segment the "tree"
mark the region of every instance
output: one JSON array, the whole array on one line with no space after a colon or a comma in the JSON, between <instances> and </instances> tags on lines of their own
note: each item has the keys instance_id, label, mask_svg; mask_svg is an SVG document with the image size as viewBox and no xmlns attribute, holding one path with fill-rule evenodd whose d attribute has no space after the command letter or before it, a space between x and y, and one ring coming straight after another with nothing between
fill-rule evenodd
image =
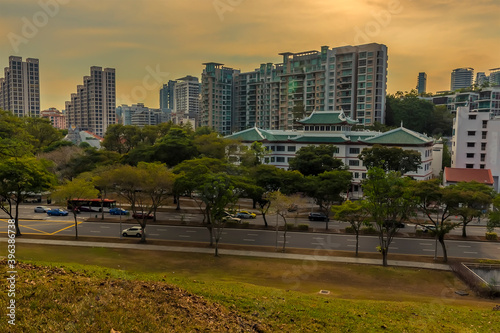
<instances>
[{"instance_id":1,"label":"tree","mask_svg":"<svg viewBox=\"0 0 500 333\"><path fill-rule=\"evenodd\" d=\"M368 169L375 167L379 167L386 171L398 171L402 174L405 174L409 172L417 172L421 162L421 157L420 153L414 150L406 150L396 147L387 147L379 145L375 145L371 148L365 148L358 157Z\"/></svg>"},{"instance_id":2,"label":"tree","mask_svg":"<svg viewBox=\"0 0 500 333\"><path fill-rule=\"evenodd\" d=\"M210 174L205 176L204 180L197 188L200 197L205 205L208 217L208 228L210 235L210 243L212 244L215 239L215 256L218 257L218 246L226 221L225 211L227 206L234 205L238 199L237 191L233 185L230 177L222 172L217 174Z\"/></svg>"},{"instance_id":3,"label":"tree","mask_svg":"<svg viewBox=\"0 0 500 333\"><path fill-rule=\"evenodd\" d=\"M271 203L270 207L270 211L281 217L283 219L284 225L283 243L282 252L286 252L286 239L288 227L286 217L290 209L294 204L290 197L283 194L279 191L274 191L266 195L266 199ZM276 249L279 245L279 237L278 239L279 232L279 228L278 217L276 220Z\"/></svg>"},{"instance_id":4,"label":"tree","mask_svg":"<svg viewBox=\"0 0 500 333\"><path fill-rule=\"evenodd\" d=\"M335 170L333 171L327 171L315 176L308 176L306 179L306 191L309 196L314 199L316 203L324 214L329 217L333 204L342 202L344 200L341 195L347 192L352 180L352 175L349 171L341 170ZM329 219L327 218L326 223L326 229L328 229L328 223Z\"/></svg>"},{"instance_id":5,"label":"tree","mask_svg":"<svg viewBox=\"0 0 500 333\"><path fill-rule=\"evenodd\" d=\"M59 202L67 203L68 200L77 199L93 198L97 197L99 192L94 186L88 179L82 178L76 178L70 181L66 181L63 185L57 187L55 191L51 194L52 198ZM75 224L75 238L78 239L78 230L77 215L80 208L78 204L72 204L71 207L71 211L73 215Z\"/></svg>"},{"instance_id":6,"label":"tree","mask_svg":"<svg viewBox=\"0 0 500 333\"><path fill-rule=\"evenodd\" d=\"M33 117L25 117L20 119L22 119L24 123L24 127L28 134L30 134L34 139L32 143L36 150L39 151L46 147L57 142L63 138L63 136L61 132L52 126L49 120L45 118Z\"/></svg>"},{"instance_id":7,"label":"tree","mask_svg":"<svg viewBox=\"0 0 500 333\"><path fill-rule=\"evenodd\" d=\"M493 199L494 195L493 189L486 185L474 181L470 182L460 182L455 185L452 185L452 189L454 190L454 194L459 203L457 206L452 208L452 213L461 217L462 233L462 237L467 237L466 230L466 226L475 218L479 218L482 214L482 212L487 210Z\"/></svg>"},{"instance_id":8,"label":"tree","mask_svg":"<svg viewBox=\"0 0 500 333\"><path fill-rule=\"evenodd\" d=\"M107 150L116 152L120 154L124 154L127 153L134 148L142 141L141 132L141 128L137 126L117 124L114 124L109 126L106 132L102 146Z\"/></svg>"},{"instance_id":9,"label":"tree","mask_svg":"<svg viewBox=\"0 0 500 333\"><path fill-rule=\"evenodd\" d=\"M41 193L49 190L55 183L55 177L47 171L47 163L32 157L25 156L17 158L15 157L0 159L0 198L8 203L8 208L2 204L0 208L11 217L10 218L15 220L16 236L21 236L21 232L19 226L19 204L23 202L32 193ZM14 217L12 207L13 203L15 208Z\"/></svg>"},{"instance_id":10,"label":"tree","mask_svg":"<svg viewBox=\"0 0 500 333\"><path fill-rule=\"evenodd\" d=\"M0 109L0 157L18 157L31 154L34 150L33 143L35 142L35 138L27 132L22 121L19 117L12 115L12 113Z\"/></svg>"},{"instance_id":11,"label":"tree","mask_svg":"<svg viewBox=\"0 0 500 333\"><path fill-rule=\"evenodd\" d=\"M356 250L355 255L358 256L359 240L359 234L362 226L368 225L368 213L366 209L363 201L354 201L354 202L347 200L339 206L335 206L331 208L335 219L341 221L349 222L351 226L355 233L356 239Z\"/></svg>"},{"instance_id":12,"label":"tree","mask_svg":"<svg viewBox=\"0 0 500 333\"><path fill-rule=\"evenodd\" d=\"M154 213L158 206L165 202L166 197L171 193L174 181L174 176L164 165L147 163L142 162L136 167L126 165L122 165L115 168L106 173L105 178L108 179L108 183L117 196L125 200L131 206L132 215L136 215L139 211L143 217L137 220L143 231L141 238L141 242L146 242L146 235L147 219L150 214Z\"/></svg>"},{"instance_id":13,"label":"tree","mask_svg":"<svg viewBox=\"0 0 500 333\"><path fill-rule=\"evenodd\" d=\"M232 140L226 139L220 136L217 133L213 132L211 133L197 136L194 138L193 143L196 148L201 155L211 158L225 159L228 146L229 146L233 143Z\"/></svg>"},{"instance_id":14,"label":"tree","mask_svg":"<svg viewBox=\"0 0 500 333\"><path fill-rule=\"evenodd\" d=\"M317 175L326 171L338 170L343 168L343 164L342 161L334 157L337 147L330 145L326 145L314 146L310 145L302 148L296 153L296 156L289 161L290 170L296 170L305 176L313 175Z\"/></svg>"},{"instance_id":15,"label":"tree","mask_svg":"<svg viewBox=\"0 0 500 333\"><path fill-rule=\"evenodd\" d=\"M240 162L242 166L250 168L261 164L265 156L269 154L269 150L264 146L262 142L254 141L250 147L244 146L240 146Z\"/></svg>"},{"instance_id":16,"label":"tree","mask_svg":"<svg viewBox=\"0 0 500 333\"><path fill-rule=\"evenodd\" d=\"M426 100L420 99L416 90L412 90L411 92L398 92L393 95L388 95L386 99L387 111L386 120L386 124L390 126L398 126L403 123L405 127L420 133L433 133L428 131L430 128L430 121L431 121L434 108L432 102Z\"/></svg>"},{"instance_id":17,"label":"tree","mask_svg":"<svg viewBox=\"0 0 500 333\"><path fill-rule=\"evenodd\" d=\"M407 220L411 215L416 204L416 199L412 193L412 180L406 177L402 178L400 173L392 171L387 173L381 168L375 167L368 170L368 177L362 185L366 204L365 206L376 226L379 236L379 249L383 258L383 265L387 267L387 256L390 245L401 223Z\"/></svg>"},{"instance_id":18,"label":"tree","mask_svg":"<svg viewBox=\"0 0 500 333\"><path fill-rule=\"evenodd\" d=\"M487 232L494 232L494 228L499 227L500 227L500 195L498 194L497 194L492 202L493 204L493 209L489 212L488 216L489 218L487 224Z\"/></svg>"},{"instance_id":19,"label":"tree","mask_svg":"<svg viewBox=\"0 0 500 333\"><path fill-rule=\"evenodd\" d=\"M417 205L418 208L430 222L434 227L434 235L441 245L443 253L443 261L447 263L447 251L444 239L447 234L459 225L458 223L452 223L447 221L451 214L451 210L458 206L458 202L455 191L452 187L441 187L440 181L437 179L431 179L433 180L422 181L414 183L414 193L418 200Z\"/></svg>"},{"instance_id":20,"label":"tree","mask_svg":"<svg viewBox=\"0 0 500 333\"><path fill-rule=\"evenodd\" d=\"M152 161L158 161L165 164L170 167L173 167L185 160L193 159L197 154L196 148L193 144L193 139L188 130L180 127L172 127L167 135L160 139L158 143L153 146L154 152Z\"/></svg>"}]
</instances>

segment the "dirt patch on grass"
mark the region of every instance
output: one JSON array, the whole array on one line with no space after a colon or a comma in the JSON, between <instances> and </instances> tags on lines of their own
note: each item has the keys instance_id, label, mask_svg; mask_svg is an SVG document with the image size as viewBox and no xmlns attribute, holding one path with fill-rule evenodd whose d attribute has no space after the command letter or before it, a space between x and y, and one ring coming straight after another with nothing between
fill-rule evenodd
<instances>
[{"instance_id":1,"label":"dirt patch on grass","mask_svg":"<svg viewBox=\"0 0 500 333\"><path fill-rule=\"evenodd\" d=\"M16 270L22 271L22 276L17 283L17 308L20 310L16 322L16 327L19 331L54 332L70 331L79 332L109 332L113 329L122 332L158 332L160 327L163 332L203 331L208 332L261 332L268 329L264 323L243 316L237 312L176 287L162 282L150 282L111 278L97 278L84 272L61 268L19 263ZM0 265L6 267L6 261L2 260Z\"/></svg>"}]
</instances>

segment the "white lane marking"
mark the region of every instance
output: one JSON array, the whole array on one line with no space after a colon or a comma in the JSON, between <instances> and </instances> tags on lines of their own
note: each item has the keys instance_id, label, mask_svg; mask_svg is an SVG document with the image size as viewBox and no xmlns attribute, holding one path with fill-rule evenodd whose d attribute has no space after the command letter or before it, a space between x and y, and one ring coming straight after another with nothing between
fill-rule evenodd
<instances>
[{"instance_id":1,"label":"white lane marking","mask_svg":"<svg viewBox=\"0 0 500 333\"><path fill-rule=\"evenodd\" d=\"M458 245L459 248L469 248L472 246L464 245Z\"/></svg>"},{"instance_id":2,"label":"white lane marking","mask_svg":"<svg viewBox=\"0 0 500 333\"><path fill-rule=\"evenodd\" d=\"M356 242L356 240L354 239L347 239L348 242Z\"/></svg>"},{"instance_id":3,"label":"white lane marking","mask_svg":"<svg viewBox=\"0 0 500 333\"><path fill-rule=\"evenodd\" d=\"M247 236L258 236L258 234L247 234Z\"/></svg>"},{"instance_id":4,"label":"white lane marking","mask_svg":"<svg viewBox=\"0 0 500 333\"><path fill-rule=\"evenodd\" d=\"M188 230L185 232L190 233L197 233L197 231L195 230Z\"/></svg>"},{"instance_id":5,"label":"white lane marking","mask_svg":"<svg viewBox=\"0 0 500 333\"><path fill-rule=\"evenodd\" d=\"M469 252L465 251L462 253L467 254L478 254L478 252Z\"/></svg>"},{"instance_id":6,"label":"white lane marking","mask_svg":"<svg viewBox=\"0 0 500 333\"><path fill-rule=\"evenodd\" d=\"M100 226L100 228L108 229L111 227L105 226Z\"/></svg>"},{"instance_id":7,"label":"white lane marking","mask_svg":"<svg viewBox=\"0 0 500 333\"><path fill-rule=\"evenodd\" d=\"M256 240L252 239L242 239L245 241L253 242Z\"/></svg>"},{"instance_id":8,"label":"white lane marking","mask_svg":"<svg viewBox=\"0 0 500 333\"><path fill-rule=\"evenodd\" d=\"M422 246L431 246L435 244L429 243L418 243Z\"/></svg>"},{"instance_id":9,"label":"white lane marking","mask_svg":"<svg viewBox=\"0 0 500 333\"><path fill-rule=\"evenodd\" d=\"M167 229L157 229L157 231L167 231Z\"/></svg>"},{"instance_id":10,"label":"white lane marking","mask_svg":"<svg viewBox=\"0 0 500 333\"><path fill-rule=\"evenodd\" d=\"M400 248L395 247L391 247L392 250L398 250Z\"/></svg>"},{"instance_id":11,"label":"white lane marking","mask_svg":"<svg viewBox=\"0 0 500 333\"><path fill-rule=\"evenodd\" d=\"M356 247L356 245L350 244L346 245L349 247Z\"/></svg>"},{"instance_id":12,"label":"white lane marking","mask_svg":"<svg viewBox=\"0 0 500 333\"><path fill-rule=\"evenodd\" d=\"M92 230L90 232L99 233L102 231Z\"/></svg>"},{"instance_id":13,"label":"white lane marking","mask_svg":"<svg viewBox=\"0 0 500 333\"><path fill-rule=\"evenodd\" d=\"M325 245L325 243L312 243L312 245Z\"/></svg>"},{"instance_id":14,"label":"white lane marking","mask_svg":"<svg viewBox=\"0 0 500 333\"><path fill-rule=\"evenodd\" d=\"M433 252L436 250L430 249L424 249L422 251Z\"/></svg>"},{"instance_id":15,"label":"white lane marking","mask_svg":"<svg viewBox=\"0 0 500 333\"><path fill-rule=\"evenodd\" d=\"M324 240L324 237L313 237L313 239L318 240Z\"/></svg>"},{"instance_id":16,"label":"white lane marking","mask_svg":"<svg viewBox=\"0 0 500 333\"><path fill-rule=\"evenodd\" d=\"M192 237L191 236L187 235L179 235L179 237L188 238Z\"/></svg>"}]
</instances>

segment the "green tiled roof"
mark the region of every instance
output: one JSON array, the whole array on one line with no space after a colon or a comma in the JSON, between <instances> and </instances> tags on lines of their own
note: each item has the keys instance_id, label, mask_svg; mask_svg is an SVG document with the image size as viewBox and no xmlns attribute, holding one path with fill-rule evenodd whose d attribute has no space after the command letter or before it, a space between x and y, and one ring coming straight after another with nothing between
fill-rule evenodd
<instances>
[{"instance_id":1,"label":"green tiled roof","mask_svg":"<svg viewBox=\"0 0 500 333\"><path fill-rule=\"evenodd\" d=\"M247 129L233 134L226 137L226 138L231 139L245 141L260 141L264 139L265 139L260 130L254 127L254 128Z\"/></svg>"},{"instance_id":2,"label":"green tiled roof","mask_svg":"<svg viewBox=\"0 0 500 333\"><path fill-rule=\"evenodd\" d=\"M434 141L432 139L424 135L410 130L402 127L396 129L388 131L379 135L363 140L364 142L372 144L408 144L412 145L424 144L429 143Z\"/></svg>"},{"instance_id":3,"label":"green tiled roof","mask_svg":"<svg viewBox=\"0 0 500 333\"><path fill-rule=\"evenodd\" d=\"M300 142L321 143L339 143L348 141L348 139L344 137L340 136L331 136L327 137L323 136L309 136L305 135L307 136L301 136L291 139L291 141L296 142Z\"/></svg>"},{"instance_id":4,"label":"green tiled roof","mask_svg":"<svg viewBox=\"0 0 500 333\"><path fill-rule=\"evenodd\" d=\"M344 111L314 111L310 116L303 119L297 122L302 124L321 125L330 125L345 124L357 124L357 121L345 116Z\"/></svg>"}]
</instances>

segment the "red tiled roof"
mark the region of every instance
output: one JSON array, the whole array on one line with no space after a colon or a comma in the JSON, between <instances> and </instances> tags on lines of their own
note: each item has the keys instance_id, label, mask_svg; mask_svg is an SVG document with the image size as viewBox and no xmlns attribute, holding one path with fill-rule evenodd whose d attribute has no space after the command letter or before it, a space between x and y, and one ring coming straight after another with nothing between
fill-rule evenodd
<instances>
[{"instance_id":1,"label":"red tiled roof","mask_svg":"<svg viewBox=\"0 0 500 333\"><path fill-rule=\"evenodd\" d=\"M448 182L467 182L474 181L485 184L489 185L493 185L494 183L493 177L490 169L480 169L458 168L453 168L445 167L444 173L445 181Z\"/></svg>"}]
</instances>

